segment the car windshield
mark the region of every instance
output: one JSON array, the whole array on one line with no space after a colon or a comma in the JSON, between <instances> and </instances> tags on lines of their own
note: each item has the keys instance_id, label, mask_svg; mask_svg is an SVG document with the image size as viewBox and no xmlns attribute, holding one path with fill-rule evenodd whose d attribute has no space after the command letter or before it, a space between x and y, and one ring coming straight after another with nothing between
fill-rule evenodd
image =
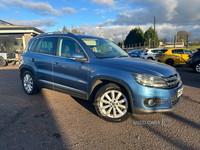
<instances>
[{"instance_id":1,"label":"car windshield","mask_svg":"<svg viewBox=\"0 0 200 150\"><path fill-rule=\"evenodd\" d=\"M129 55L123 50L115 44L112 42L108 40L101 38L82 38L82 39L90 49L97 58L106 58L123 57L129 57Z\"/></svg>"},{"instance_id":2,"label":"car windshield","mask_svg":"<svg viewBox=\"0 0 200 150\"><path fill-rule=\"evenodd\" d=\"M133 50L128 52L129 53L135 53L136 52L137 54L137 50Z\"/></svg>"}]
</instances>

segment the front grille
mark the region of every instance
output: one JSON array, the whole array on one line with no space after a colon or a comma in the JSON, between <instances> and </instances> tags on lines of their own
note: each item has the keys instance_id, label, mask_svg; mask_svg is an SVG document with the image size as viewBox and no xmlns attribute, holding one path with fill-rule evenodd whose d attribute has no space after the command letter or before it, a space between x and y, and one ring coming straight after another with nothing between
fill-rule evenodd
<instances>
[{"instance_id":1,"label":"front grille","mask_svg":"<svg viewBox=\"0 0 200 150\"><path fill-rule=\"evenodd\" d=\"M172 106L176 105L179 101L180 100L180 96L178 99L176 95L173 99L172 97Z\"/></svg>"},{"instance_id":2,"label":"front grille","mask_svg":"<svg viewBox=\"0 0 200 150\"><path fill-rule=\"evenodd\" d=\"M180 79L177 74L174 74L174 75L166 77L164 77L164 79L169 88L176 86L180 81Z\"/></svg>"},{"instance_id":3,"label":"front grille","mask_svg":"<svg viewBox=\"0 0 200 150\"><path fill-rule=\"evenodd\" d=\"M15 53L9 53L9 57L10 59L15 58Z\"/></svg>"}]
</instances>

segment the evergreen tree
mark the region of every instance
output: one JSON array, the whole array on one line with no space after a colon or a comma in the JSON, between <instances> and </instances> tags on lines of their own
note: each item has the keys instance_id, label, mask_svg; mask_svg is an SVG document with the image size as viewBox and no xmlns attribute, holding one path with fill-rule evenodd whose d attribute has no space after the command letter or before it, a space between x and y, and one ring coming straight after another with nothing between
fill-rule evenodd
<instances>
[{"instance_id":1,"label":"evergreen tree","mask_svg":"<svg viewBox=\"0 0 200 150\"><path fill-rule=\"evenodd\" d=\"M130 44L131 48L133 46L134 48L136 43L138 47L139 45L143 46L144 44L144 34L142 28L141 30L139 26L138 28L132 29L127 36L124 42L124 45L127 47L129 47Z\"/></svg>"},{"instance_id":2,"label":"evergreen tree","mask_svg":"<svg viewBox=\"0 0 200 150\"><path fill-rule=\"evenodd\" d=\"M145 33L144 35L145 39L145 45L149 45L149 40L152 48L154 44L154 30L151 26ZM156 30L155 33L155 46L158 47L160 43L160 41L158 37Z\"/></svg>"}]
</instances>

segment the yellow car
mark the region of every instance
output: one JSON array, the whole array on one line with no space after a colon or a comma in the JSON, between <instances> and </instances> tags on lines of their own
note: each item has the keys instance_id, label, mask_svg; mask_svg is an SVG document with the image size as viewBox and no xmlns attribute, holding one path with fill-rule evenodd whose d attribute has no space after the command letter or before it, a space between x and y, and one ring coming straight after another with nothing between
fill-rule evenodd
<instances>
[{"instance_id":1,"label":"yellow car","mask_svg":"<svg viewBox=\"0 0 200 150\"><path fill-rule=\"evenodd\" d=\"M158 52L155 57L155 60L159 62L165 63L172 66L174 65L181 64L186 64L187 59L189 59L189 56L188 55L192 54L192 51L190 50L185 49L181 48L174 48L170 49L165 49Z\"/></svg>"}]
</instances>

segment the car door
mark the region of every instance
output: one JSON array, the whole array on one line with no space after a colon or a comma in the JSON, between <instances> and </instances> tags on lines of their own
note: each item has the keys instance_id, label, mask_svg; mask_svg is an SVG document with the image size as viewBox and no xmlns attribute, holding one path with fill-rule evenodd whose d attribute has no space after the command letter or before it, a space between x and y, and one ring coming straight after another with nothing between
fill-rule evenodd
<instances>
[{"instance_id":1,"label":"car door","mask_svg":"<svg viewBox=\"0 0 200 150\"><path fill-rule=\"evenodd\" d=\"M73 53L81 53L85 55L86 58L86 55L83 49L79 44L79 43L72 38L68 37L60 37L58 40L58 44L56 54L53 59L53 74L54 90L60 91L78 97L86 99L87 98L88 80L88 62L76 61L70 59L70 55Z\"/></svg>"},{"instance_id":2,"label":"car door","mask_svg":"<svg viewBox=\"0 0 200 150\"><path fill-rule=\"evenodd\" d=\"M30 59L30 63L32 63L33 68L36 72L35 75L37 80L41 87L45 87L51 89L53 89L52 71L52 64L53 60L52 56L53 48L54 50L55 37L44 37L46 38L41 38L37 39L36 43L32 51L31 57Z\"/></svg>"},{"instance_id":3,"label":"car door","mask_svg":"<svg viewBox=\"0 0 200 150\"><path fill-rule=\"evenodd\" d=\"M152 58L155 59L156 54L160 51L158 50L152 50Z\"/></svg>"},{"instance_id":4,"label":"car door","mask_svg":"<svg viewBox=\"0 0 200 150\"><path fill-rule=\"evenodd\" d=\"M185 62L189 59L189 55L192 54L192 51L188 50L184 50L186 49L182 50L184 51L184 54L182 54L182 58L184 63L187 63Z\"/></svg>"},{"instance_id":5,"label":"car door","mask_svg":"<svg viewBox=\"0 0 200 150\"><path fill-rule=\"evenodd\" d=\"M183 51L183 49L174 49L176 50L172 50L173 55L172 55L174 62L174 64L179 64L183 63L182 57Z\"/></svg>"}]
</instances>

